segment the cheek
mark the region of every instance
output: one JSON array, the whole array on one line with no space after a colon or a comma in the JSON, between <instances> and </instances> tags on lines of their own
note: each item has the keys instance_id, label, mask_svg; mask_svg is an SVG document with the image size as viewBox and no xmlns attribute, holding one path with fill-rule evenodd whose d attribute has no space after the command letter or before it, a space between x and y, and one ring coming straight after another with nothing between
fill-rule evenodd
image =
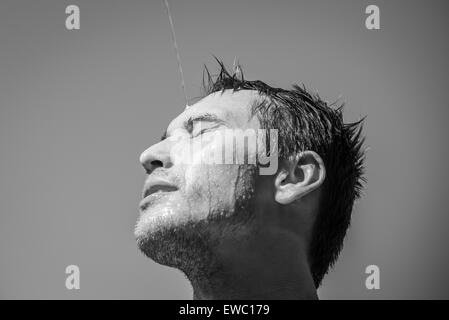
<instances>
[{"instance_id":1,"label":"cheek","mask_svg":"<svg viewBox=\"0 0 449 320\"><path fill-rule=\"evenodd\" d=\"M230 211L234 206L235 200L234 191L238 177L238 165L193 165L186 168L185 175L185 195L193 208L207 208L208 211L223 212Z\"/></svg>"},{"instance_id":2,"label":"cheek","mask_svg":"<svg viewBox=\"0 0 449 320\"><path fill-rule=\"evenodd\" d=\"M181 137L176 137L176 139L172 137L172 144L170 150L170 158L173 164L181 166L191 164L192 158L192 154L191 141L192 140Z\"/></svg>"},{"instance_id":3,"label":"cheek","mask_svg":"<svg viewBox=\"0 0 449 320\"><path fill-rule=\"evenodd\" d=\"M180 166L185 165L217 164L223 163L222 158L223 143L220 140L216 139L212 136L202 138L190 139L181 137L176 140L173 137L172 145L170 149L170 158L173 163Z\"/></svg>"}]
</instances>

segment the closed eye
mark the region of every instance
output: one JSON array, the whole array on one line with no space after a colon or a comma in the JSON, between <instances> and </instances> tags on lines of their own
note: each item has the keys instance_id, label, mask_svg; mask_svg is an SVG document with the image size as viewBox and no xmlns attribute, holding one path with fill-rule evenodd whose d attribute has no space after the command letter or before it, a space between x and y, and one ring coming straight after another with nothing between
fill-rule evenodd
<instances>
[{"instance_id":1,"label":"closed eye","mask_svg":"<svg viewBox=\"0 0 449 320\"><path fill-rule=\"evenodd\" d=\"M206 114L198 116L189 118L185 124L185 128L192 137L195 137L203 134L204 133L217 128L220 126L225 124L225 122L214 115L210 114Z\"/></svg>"},{"instance_id":2,"label":"closed eye","mask_svg":"<svg viewBox=\"0 0 449 320\"><path fill-rule=\"evenodd\" d=\"M192 138L200 136L208 132L213 131L221 126L217 124L215 124L211 126L207 124L198 123L196 124L195 124L193 129L191 133L191 136ZM206 127L203 126L205 125Z\"/></svg>"},{"instance_id":3,"label":"closed eye","mask_svg":"<svg viewBox=\"0 0 449 320\"><path fill-rule=\"evenodd\" d=\"M198 136L202 135L202 134L215 129L223 125L228 126L228 124L223 120L219 118L213 114L207 113L205 114L191 117L186 120L183 125L184 129L189 133L192 138ZM164 140L170 136L167 131L161 136L161 141Z\"/></svg>"}]
</instances>

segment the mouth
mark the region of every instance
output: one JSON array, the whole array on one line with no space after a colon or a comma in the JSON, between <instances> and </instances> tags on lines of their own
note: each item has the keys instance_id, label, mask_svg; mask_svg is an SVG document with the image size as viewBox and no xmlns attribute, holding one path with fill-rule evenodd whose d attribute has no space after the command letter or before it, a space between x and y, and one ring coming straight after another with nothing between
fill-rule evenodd
<instances>
[{"instance_id":1,"label":"mouth","mask_svg":"<svg viewBox=\"0 0 449 320\"><path fill-rule=\"evenodd\" d=\"M148 182L144 188L143 198L140 204L140 209L143 211L150 205L153 200L164 195L178 190L178 188L164 180L156 180Z\"/></svg>"},{"instance_id":2,"label":"mouth","mask_svg":"<svg viewBox=\"0 0 449 320\"><path fill-rule=\"evenodd\" d=\"M178 189L174 186L168 185L153 185L148 188L146 188L143 195L143 199L144 199L149 196L156 193L177 191L176 190Z\"/></svg>"}]
</instances>

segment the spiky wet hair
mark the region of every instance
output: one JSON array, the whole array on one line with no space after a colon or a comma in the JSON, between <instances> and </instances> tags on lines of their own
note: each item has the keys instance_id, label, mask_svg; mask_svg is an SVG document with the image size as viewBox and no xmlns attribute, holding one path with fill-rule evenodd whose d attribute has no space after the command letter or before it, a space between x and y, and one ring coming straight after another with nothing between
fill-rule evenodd
<instances>
[{"instance_id":1,"label":"spiky wet hair","mask_svg":"<svg viewBox=\"0 0 449 320\"><path fill-rule=\"evenodd\" d=\"M259 119L263 129L278 129L278 150L280 159L290 159L304 151L309 150L314 151L320 155L326 168L326 177L322 187L322 195L319 212L314 223L308 254L311 271L315 285L318 289L323 278L336 261L343 246L343 242L348 228L350 224L353 205L355 200L360 197L363 186L366 181L364 175L364 165L365 153L363 148L364 140L362 133L364 118L356 122L350 123L343 123L343 104L338 105L325 103L319 96L308 91L304 86L294 85L291 90L272 87L259 80L251 81L245 80L240 65L235 66L232 74L228 72L222 61L216 59L220 67L218 75L212 76L205 65L203 75L203 89L205 95L229 89L236 91L241 90L257 90L262 101L254 106L252 111Z\"/></svg>"}]
</instances>

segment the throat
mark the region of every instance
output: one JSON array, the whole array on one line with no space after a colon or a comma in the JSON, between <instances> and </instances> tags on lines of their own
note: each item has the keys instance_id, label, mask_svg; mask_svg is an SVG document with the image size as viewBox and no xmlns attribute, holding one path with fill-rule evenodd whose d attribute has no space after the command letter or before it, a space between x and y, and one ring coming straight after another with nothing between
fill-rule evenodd
<instances>
[{"instance_id":1,"label":"throat","mask_svg":"<svg viewBox=\"0 0 449 320\"><path fill-rule=\"evenodd\" d=\"M220 249L214 257L214 261L209 261L208 265L213 267L206 271L202 265L204 272L198 273L193 277L187 275L192 284L195 300L224 299L318 299L312 276L308 265L306 256L297 251L295 256L292 250L281 250L273 248L262 247L249 249L245 246L231 245Z\"/></svg>"}]
</instances>

